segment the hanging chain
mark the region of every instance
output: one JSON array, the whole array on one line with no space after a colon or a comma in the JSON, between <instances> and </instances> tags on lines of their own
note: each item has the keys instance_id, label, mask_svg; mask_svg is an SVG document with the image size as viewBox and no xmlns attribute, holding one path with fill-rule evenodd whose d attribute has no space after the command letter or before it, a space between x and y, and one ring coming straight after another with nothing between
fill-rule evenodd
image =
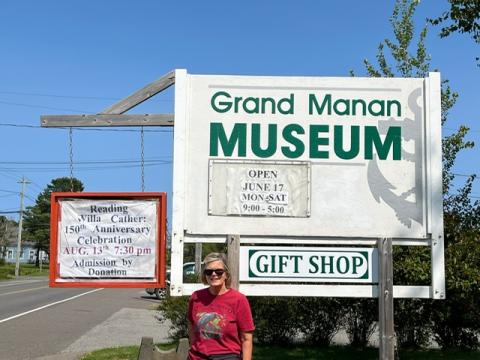
<instances>
[{"instance_id":1,"label":"hanging chain","mask_svg":"<svg viewBox=\"0 0 480 360\"><path fill-rule=\"evenodd\" d=\"M71 126L69 129L69 150L70 170L70 189L72 193L74 191L73 174L73 130Z\"/></svg>"},{"instance_id":2,"label":"hanging chain","mask_svg":"<svg viewBox=\"0 0 480 360\"><path fill-rule=\"evenodd\" d=\"M144 165L145 161L144 156L144 128L142 125L141 130L141 191L144 192L145 188L145 172Z\"/></svg>"}]
</instances>

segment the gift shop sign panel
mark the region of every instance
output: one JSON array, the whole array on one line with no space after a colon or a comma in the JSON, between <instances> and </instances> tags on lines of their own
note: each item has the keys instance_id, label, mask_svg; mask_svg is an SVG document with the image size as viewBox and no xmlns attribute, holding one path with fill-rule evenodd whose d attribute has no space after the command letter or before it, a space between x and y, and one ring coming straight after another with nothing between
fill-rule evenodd
<instances>
[{"instance_id":1,"label":"gift shop sign panel","mask_svg":"<svg viewBox=\"0 0 480 360\"><path fill-rule=\"evenodd\" d=\"M134 285L140 283L158 284L164 281L164 232L165 228L164 212L165 198L164 194L154 196L148 195L127 196L102 194L79 195L71 192L69 196L60 196L54 193L52 201L57 216L54 220L55 238L51 245L54 256L55 272L53 281L58 284L90 285L94 284L101 286L109 285L113 286Z\"/></svg>"},{"instance_id":2,"label":"gift shop sign panel","mask_svg":"<svg viewBox=\"0 0 480 360\"><path fill-rule=\"evenodd\" d=\"M373 248L337 248L325 247L321 248L311 247L283 247L241 246L240 251L240 280L252 282L321 282L356 283L378 283L378 250Z\"/></svg>"}]
</instances>

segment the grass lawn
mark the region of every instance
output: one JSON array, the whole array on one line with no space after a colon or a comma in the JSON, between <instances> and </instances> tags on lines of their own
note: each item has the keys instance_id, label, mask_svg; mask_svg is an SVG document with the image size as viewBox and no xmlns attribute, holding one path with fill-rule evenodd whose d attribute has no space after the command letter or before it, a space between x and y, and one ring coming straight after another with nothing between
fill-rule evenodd
<instances>
[{"instance_id":1,"label":"grass lawn","mask_svg":"<svg viewBox=\"0 0 480 360\"><path fill-rule=\"evenodd\" d=\"M80 360L137 360L139 350L139 346L129 346L125 347L111 348L99 350L84 355ZM175 344L157 344L158 347L163 350L167 350L175 347Z\"/></svg>"},{"instance_id":2,"label":"grass lawn","mask_svg":"<svg viewBox=\"0 0 480 360\"><path fill-rule=\"evenodd\" d=\"M22 276L48 276L49 272L48 264L44 265L40 273L40 269L33 264L20 264L19 275ZM11 279L15 277L15 264L6 263L6 264L0 266L0 280Z\"/></svg>"},{"instance_id":3,"label":"grass lawn","mask_svg":"<svg viewBox=\"0 0 480 360\"><path fill-rule=\"evenodd\" d=\"M326 348L298 347L289 347L285 348L262 346L256 346L254 349L254 360L264 360L273 359L277 360L296 359L309 359L322 360L333 359L352 360L356 359L377 360L379 356L378 349L374 348L369 348L357 349L346 346L333 346ZM442 359L455 360L480 360L480 352L463 351L447 350L449 351L433 350L420 350L412 351L404 350L399 353L399 359L418 360Z\"/></svg>"},{"instance_id":4,"label":"grass lawn","mask_svg":"<svg viewBox=\"0 0 480 360\"><path fill-rule=\"evenodd\" d=\"M139 346L130 346L126 347L110 348L95 351L87 354L82 357L81 360L131 360L129 359L135 360L137 359L139 348Z\"/></svg>"},{"instance_id":5,"label":"grass lawn","mask_svg":"<svg viewBox=\"0 0 480 360\"><path fill-rule=\"evenodd\" d=\"M378 359L378 349L371 348L361 349L356 349L349 347L341 347L333 346L328 348L296 347L273 347L256 345L254 348L254 354L253 358L256 360L269 360L273 359L278 360L325 360L330 359L355 360L359 359L374 360ZM400 359L415 360L431 360L435 359L456 360L480 360L480 352L451 350L445 351L438 350L412 351L400 351L399 355ZM81 360L136 360L138 355L139 346L124 347L99 350L85 355ZM164 349L174 346L168 344Z\"/></svg>"}]
</instances>

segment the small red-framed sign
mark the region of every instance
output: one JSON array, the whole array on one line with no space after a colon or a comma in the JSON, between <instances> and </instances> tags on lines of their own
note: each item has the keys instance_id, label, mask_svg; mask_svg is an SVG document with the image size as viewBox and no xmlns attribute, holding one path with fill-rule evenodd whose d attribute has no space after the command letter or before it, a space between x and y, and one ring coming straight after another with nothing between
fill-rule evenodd
<instances>
[{"instance_id":1,"label":"small red-framed sign","mask_svg":"<svg viewBox=\"0 0 480 360\"><path fill-rule=\"evenodd\" d=\"M165 287L166 251L166 193L156 192L144 192L140 193L128 192L121 193L95 192L53 192L51 196L50 271L50 287L101 287L136 288L151 287L160 288Z\"/></svg>"}]
</instances>

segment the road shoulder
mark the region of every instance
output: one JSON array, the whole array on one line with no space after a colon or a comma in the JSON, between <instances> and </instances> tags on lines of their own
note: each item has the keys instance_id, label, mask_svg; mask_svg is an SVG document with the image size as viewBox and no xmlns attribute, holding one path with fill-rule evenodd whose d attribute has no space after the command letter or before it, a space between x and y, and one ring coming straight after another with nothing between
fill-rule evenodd
<instances>
[{"instance_id":1,"label":"road shoulder","mask_svg":"<svg viewBox=\"0 0 480 360\"><path fill-rule=\"evenodd\" d=\"M115 313L109 318L102 323L94 327L60 353L66 355L69 353L85 353L104 348L134 345L139 345L143 336L153 337L155 343L163 343L168 342L168 332L170 328L170 324L166 322L162 324L157 318L159 313L154 310L127 308L123 308Z\"/></svg>"}]
</instances>

